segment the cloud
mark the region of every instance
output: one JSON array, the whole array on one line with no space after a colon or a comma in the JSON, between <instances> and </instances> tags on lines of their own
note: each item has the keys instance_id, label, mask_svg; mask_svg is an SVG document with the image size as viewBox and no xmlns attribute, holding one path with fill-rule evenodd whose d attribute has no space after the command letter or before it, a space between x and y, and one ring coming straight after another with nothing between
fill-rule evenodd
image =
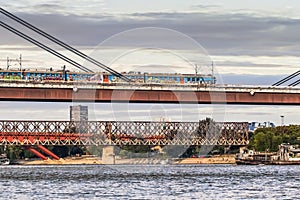
<instances>
[{"instance_id":1,"label":"cloud","mask_svg":"<svg viewBox=\"0 0 300 200\"><path fill-rule=\"evenodd\" d=\"M224 74L220 77L222 77L222 83L224 84L228 84L247 85L257 85L258 82L259 84L260 85L271 85L285 77L285 75L260 75L242 74ZM220 85L220 81L218 79L217 81Z\"/></svg>"},{"instance_id":2,"label":"cloud","mask_svg":"<svg viewBox=\"0 0 300 200\"><path fill-rule=\"evenodd\" d=\"M3 0L0 0L0 2L4 9L14 10L18 12L19 11L29 13L39 14L40 13L46 14L57 13L61 13L65 15L68 15L74 13L85 15L91 12L95 13L105 5L103 1L99 0L91 0L87 1L81 0L64 0L63 2L56 0L43 0L39 1L21 0L8 2Z\"/></svg>"},{"instance_id":3,"label":"cloud","mask_svg":"<svg viewBox=\"0 0 300 200\"><path fill-rule=\"evenodd\" d=\"M192 5L191 8L194 9L198 10L201 9L201 10L205 10L209 9L210 11L213 10L218 10L222 8L220 5L207 5L199 4L197 5Z\"/></svg>"},{"instance_id":4,"label":"cloud","mask_svg":"<svg viewBox=\"0 0 300 200\"><path fill-rule=\"evenodd\" d=\"M196 121L210 117L214 117L215 120L220 121L241 121L245 122L258 121L258 122L271 121L278 125L280 124L280 115L285 115L285 124L299 124L299 110L294 106L264 106L234 105L220 105L176 104L121 104L99 103L94 104L88 103L81 103L81 105L89 105L89 120L102 121L116 120L123 121L150 121L148 120L157 121L163 118L173 121ZM0 120L50 120L54 121L58 120L69 121L69 107L73 103L27 102L2 102L0 105L1 112L0 116ZM120 112L113 109L120 108Z\"/></svg>"},{"instance_id":5,"label":"cloud","mask_svg":"<svg viewBox=\"0 0 300 200\"><path fill-rule=\"evenodd\" d=\"M61 5L56 2L51 3L36 4L38 12L21 12L15 13L20 17L62 40L80 49L87 46L91 48L96 46L112 35L135 28L148 27L160 27L172 29L183 33L190 37L203 46L217 61L222 73L257 74L257 72L266 74L271 73L283 73L287 74L294 71L298 64L297 59L299 55L300 44L298 42L300 38L300 19L277 16L260 15L256 13L238 12L221 12L218 6L208 5L209 9L218 10L215 12L203 12L207 6L205 5L196 5L194 11L163 11L139 13L137 12L125 12L121 13L107 12L92 12L87 14L86 12L70 12L62 13L54 11L47 14L42 14L42 9L65 9L65 4ZM145 41L140 45L162 44L161 46L172 48L180 48L187 51L191 46L186 45L180 37L172 37L165 32L156 33L152 31L147 32L135 31L129 38L111 43L105 43L114 46L114 48L121 48L121 46L130 46L135 42ZM24 45L28 46L28 43L6 31L7 30L0 29L1 38L0 45L19 45L19 53ZM196 53L188 59L195 63L199 63L201 59L197 53ZM27 30L18 26L23 33L32 33ZM41 40L51 45L52 43L45 40ZM106 59L100 54L101 61ZM35 33L34 38L41 39ZM80 4L76 4L76 9L79 9ZM32 47L29 51L37 48Z\"/></svg>"},{"instance_id":6,"label":"cloud","mask_svg":"<svg viewBox=\"0 0 300 200\"><path fill-rule=\"evenodd\" d=\"M281 17L262 17L245 14L219 13L207 13L195 12L191 13L185 12L151 12L147 13L131 13L118 15L109 13L103 14L96 14L89 16L82 16L74 14L63 15L61 14L19 13L18 16L59 37L75 45L95 45L112 35L129 29L141 27L161 27L174 29L186 34L194 39L208 49L212 54L219 55L259 55L280 56L284 54L299 56L299 51L295 50L300 48L297 42L300 38L299 34L300 30L300 20ZM41 4L40 7L55 7L56 5ZM1 40L2 43L7 40Z\"/></svg>"},{"instance_id":7,"label":"cloud","mask_svg":"<svg viewBox=\"0 0 300 200\"><path fill-rule=\"evenodd\" d=\"M55 4L45 3L41 3L43 4L39 4L36 8L40 13L42 13L46 11L49 11L47 12L52 11L53 13L53 10L57 10L55 11L65 9L65 7L60 4ZM25 8L24 6L23 8Z\"/></svg>"}]
</instances>

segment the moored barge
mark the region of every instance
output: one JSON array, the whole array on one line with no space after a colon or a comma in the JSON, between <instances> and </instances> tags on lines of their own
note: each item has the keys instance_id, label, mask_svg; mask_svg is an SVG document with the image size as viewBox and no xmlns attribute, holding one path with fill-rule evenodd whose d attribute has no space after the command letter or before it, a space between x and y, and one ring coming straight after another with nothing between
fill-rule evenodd
<instances>
[{"instance_id":1,"label":"moored barge","mask_svg":"<svg viewBox=\"0 0 300 200\"><path fill-rule=\"evenodd\" d=\"M284 144L280 144L278 152L271 153L267 152L256 152L252 150L247 150L237 155L235 159L236 159L236 164L239 165L300 165L300 150L297 145Z\"/></svg>"}]
</instances>

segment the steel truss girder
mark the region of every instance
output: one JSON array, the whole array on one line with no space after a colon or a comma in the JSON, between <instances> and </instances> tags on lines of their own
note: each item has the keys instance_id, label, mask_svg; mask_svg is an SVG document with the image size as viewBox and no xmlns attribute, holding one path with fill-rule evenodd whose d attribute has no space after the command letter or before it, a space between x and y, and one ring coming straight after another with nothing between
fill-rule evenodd
<instances>
[{"instance_id":1,"label":"steel truss girder","mask_svg":"<svg viewBox=\"0 0 300 200\"><path fill-rule=\"evenodd\" d=\"M221 123L206 119L198 122L141 122L119 121L83 121L79 122L69 121L0 121L0 145L89 145L114 145L118 146L135 145L151 145L149 146L163 145L244 145L248 144L248 122L229 122Z\"/></svg>"}]
</instances>

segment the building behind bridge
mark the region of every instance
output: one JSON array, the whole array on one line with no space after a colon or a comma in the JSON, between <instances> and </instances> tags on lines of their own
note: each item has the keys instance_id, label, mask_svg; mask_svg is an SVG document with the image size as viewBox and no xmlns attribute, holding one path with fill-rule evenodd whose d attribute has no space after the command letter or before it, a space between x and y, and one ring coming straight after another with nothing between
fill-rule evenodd
<instances>
[{"instance_id":1,"label":"building behind bridge","mask_svg":"<svg viewBox=\"0 0 300 200\"><path fill-rule=\"evenodd\" d=\"M75 106L70 106L70 121L88 121L88 106L77 105Z\"/></svg>"},{"instance_id":2,"label":"building behind bridge","mask_svg":"<svg viewBox=\"0 0 300 200\"><path fill-rule=\"evenodd\" d=\"M249 125L249 131L254 131L258 128L274 128L275 126L276 125L272 122L269 121L265 122L250 122Z\"/></svg>"}]
</instances>

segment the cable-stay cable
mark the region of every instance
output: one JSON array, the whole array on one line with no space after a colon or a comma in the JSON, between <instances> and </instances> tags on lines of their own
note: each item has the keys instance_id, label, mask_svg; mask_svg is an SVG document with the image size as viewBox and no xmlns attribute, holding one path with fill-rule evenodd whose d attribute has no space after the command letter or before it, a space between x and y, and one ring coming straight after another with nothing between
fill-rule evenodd
<instances>
[{"instance_id":1,"label":"cable-stay cable","mask_svg":"<svg viewBox=\"0 0 300 200\"><path fill-rule=\"evenodd\" d=\"M0 12L6 16L19 23L37 33L41 35L55 43L74 53L75 54L101 68L122 79L125 81L126 81L130 82L131 80L118 72L110 68L91 57L74 48L67 44L63 42L49 34L36 27L29 23L16 16L0 7Z\"/></svg>"},{"instance_id":2,"label":"cable-stay cable","mask_svg":"<svg viewBox=\"0 0 300 200\"><path fill-rule=\"evenodd\" d=\"M300 85L300 79L298 79L298 80L288 85L289 86L293 86L293 87L298 85L299 83Z\"/></svg>"},{"instance_id":3,"label":"cable-stay cable","mask_svg":"<svg viewBox=\"0 0 300 200\"><path fill-rule=\"evenodd\" d=\"M93 71L83 66L71 59L63 55L47 46L41 43L27 35L17 30L5 23L1 21L0 22L0 26L1 26L6 29L17 35L26 40L32 43L46 51L58 57L76 67L79 69L84 71L88 73L94 73Z\"/></svg>"},{"instance_id":4,"label":"cable-stay cable","mask_svg":"<svg viewBox=\"0 0 300 200\"><path fill-rule=\"evenodd\" d=\"M279 86L288 81L292 79L293 78L294 78L300 74L300 70L299 70L294 73L288 76L277 82L272 85L273 86Z\"/></svg>"}]
</instances>

